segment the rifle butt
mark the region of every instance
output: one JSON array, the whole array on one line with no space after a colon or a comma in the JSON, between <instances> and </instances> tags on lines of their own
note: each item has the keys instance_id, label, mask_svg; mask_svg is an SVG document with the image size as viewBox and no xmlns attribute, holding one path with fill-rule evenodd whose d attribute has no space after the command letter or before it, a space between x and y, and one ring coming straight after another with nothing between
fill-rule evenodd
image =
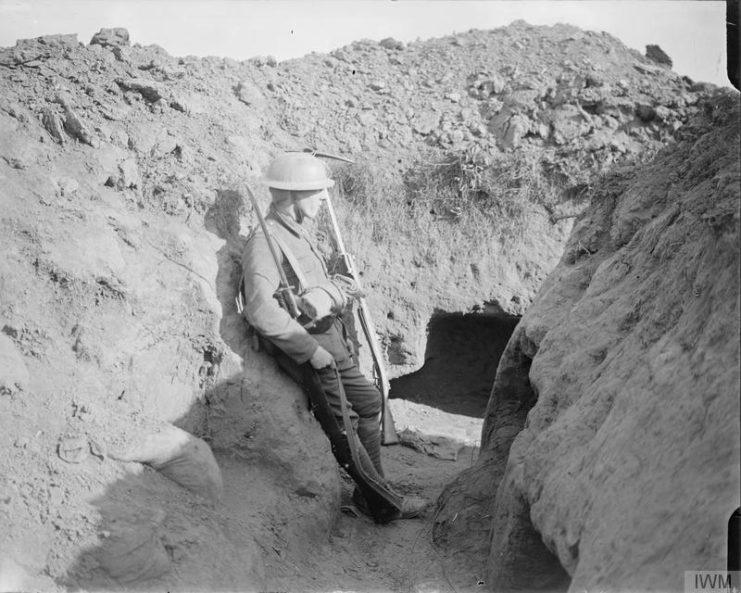
<instances>
[{"instance_id":1,"label":"rifle butt","mask_svg":"<svg viewBox=\"0 0 741 593\"><path fill-rule=\"evenodd\" d=\"M400 442L396 432L394 422L388 402L386 400L382 414L382 444L386 446L397 444Z\"/></svg>"}]
</instances>

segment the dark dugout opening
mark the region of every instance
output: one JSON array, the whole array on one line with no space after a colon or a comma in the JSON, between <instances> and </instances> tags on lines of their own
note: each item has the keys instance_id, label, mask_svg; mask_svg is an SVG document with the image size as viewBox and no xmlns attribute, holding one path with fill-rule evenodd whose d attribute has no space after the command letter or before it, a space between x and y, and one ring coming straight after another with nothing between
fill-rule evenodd
<instances>
[{"instance_id":1,"label":"dark dugout opening","mask_svg":"<svg viewBox=\"0 0 741 593\"><path fill-rule=\"evenodd\" d=\"M520 317L502 313L492 314L475 313L469 314L440 312L433 315L428 325L428 335L424 364L419 371L391 380L390 398L398 398L434 407L448 413L483 418L500 358Z\"/></svg>"}]
</instances>

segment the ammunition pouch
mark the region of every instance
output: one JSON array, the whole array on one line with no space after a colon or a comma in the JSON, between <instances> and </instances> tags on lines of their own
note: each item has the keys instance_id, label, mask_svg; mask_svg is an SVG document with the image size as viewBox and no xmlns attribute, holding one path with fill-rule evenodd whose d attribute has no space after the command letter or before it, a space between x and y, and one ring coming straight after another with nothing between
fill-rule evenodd
<instances>
[{"instance_id":1,"label":"ammunition pouch","mask_svg":"<svg viewBox=\"0 0 741 593\"><path fill-rule=\"evenodd\" d=\"M319 285L309 288L302 293L299 302L299 307L310 319L317 320L332 315L340 314L346 305L346 298L344 292L330 280Z\"/></svg>"}]
</instances>

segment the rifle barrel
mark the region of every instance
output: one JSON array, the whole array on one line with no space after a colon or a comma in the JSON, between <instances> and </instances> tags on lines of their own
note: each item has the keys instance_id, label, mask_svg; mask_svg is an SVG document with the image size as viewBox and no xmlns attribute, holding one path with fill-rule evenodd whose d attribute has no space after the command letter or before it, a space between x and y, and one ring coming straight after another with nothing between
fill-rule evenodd
<instances>
[{"instance_id":1,"label":"rifle barrel","mask_svg":"<svg viewBox=\"0 0 741 593\"><path fill-rule=\"evenodd\" d=\"M339 226L335 211L330 196L328 195L326 200L327 206L331 221L332 226L334 231L334 235L337 243L338 251L340 252L340 256L346 259L348 255L341 234L339 230ZM355 277L356 282L359 282L359 278ZM347 270L351 273L355 270Z\"/></svg>"},{"instance_id":2,"label":"rifle barrel","mask_svg":"<svg viewBox=\"0 0 741 593\"><path fill-rule=\"evenodd\" d=\"M284 295L289 314L294 318L298 318L300 314L284 270L272 239L268 230L266 221L260 211L254 194L248 184L244 183L247 191L256 214L264 234L273 259L278 271L280 279L280 290Z\"/></svg>"},{"instance_id":3,"label":"rifle barrel","mask_svg":"<svg viewBox=\"0 0 741 593\"><path fill-rule=\"evenodd\" d=\"M358 314L363 331L370 348L382 398L382 410L383 444L394 444L399 442L395 429L388 402L390 384L384 367L382 354L378 345L376 330L371 317L370 311L364 297L358 298L359 308ZM327 205L338 250L346 266L348 272L357 283L359 290L363 291L359 275L354 266L351 256L347 253L330 196L327 196Z\"/></svg>"}]
</instances>

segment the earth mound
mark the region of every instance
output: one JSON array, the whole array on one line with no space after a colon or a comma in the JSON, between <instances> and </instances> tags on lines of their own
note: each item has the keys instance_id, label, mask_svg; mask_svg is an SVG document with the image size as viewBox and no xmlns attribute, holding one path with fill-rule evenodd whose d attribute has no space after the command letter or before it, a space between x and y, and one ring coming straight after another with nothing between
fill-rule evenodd
<instances>
[{"instance_id":1,"label":"earth mound","mask_svg":"<svg viewBox=\"0 0 741 593\"><path fill-rule=\"evenodd\" d=\"M357 164L334 169L346 190L337 208L350 250L357 256L393 378L416 372L424 364L427 329L435 315L523 315L559 258L586 191L599 174L622 164L646 160L664 145L681 139L685 127L716 89L685 79L607 36L564 26L535 28L519 21L508 27L413 43L361 41L331 53L290 61L173 57L160 47L132 45L124 29L102 30L85 46L73 35L49 35L0 50L0 174L2 203L0 281L0 429L1 582L6 589L143 588L176 590L270 585L273 575L294 565L319 573L305 551L326 544L334 532L343 484L323 435L309 414L302 394L264 354L252 352L234 303L242 244L257 219L245 200L244 183L252 183L264 208L268 198L257 178L272 157L285 150L318 148L352 157Z\"/></svg>"}]
</instances>

